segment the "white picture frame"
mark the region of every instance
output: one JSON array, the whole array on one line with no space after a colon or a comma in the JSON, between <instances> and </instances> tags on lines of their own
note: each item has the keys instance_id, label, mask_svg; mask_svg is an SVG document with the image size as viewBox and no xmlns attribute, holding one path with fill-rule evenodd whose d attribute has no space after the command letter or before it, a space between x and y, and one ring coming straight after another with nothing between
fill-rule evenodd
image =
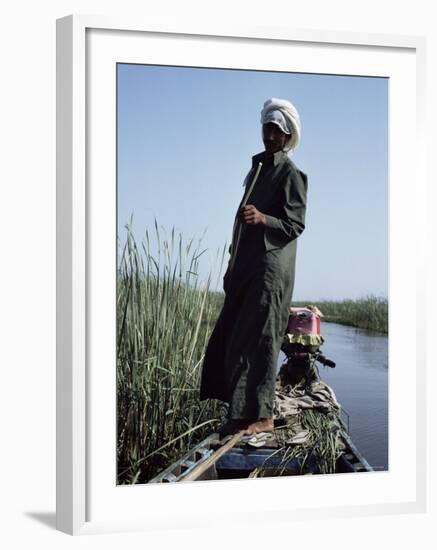
<instances>
[{"instance_id":1,"label":"white picture frame","mask_svg":"<svg viewBox=\"0 0 437 550\"><path fill-rule=\"evenodd\" d=\"M143 22L92 16L73 15L57 20L57 529L72 534L132 529L168 528L169 522L176 526L205 526L214 521L210 515L203 513L201 504L213 491L217 509L214 518L221 520L219 510L228 498L244 494L246 504L241 516L249 521L256 521L258 512L273 519L286 517L305 518L424 511L426 502L425 426L426 422L425 381L426 371L424 316L417 315L425 293L425 249L418 236L424 228L417 206L415 220L409 220L411 235L404 231L402 221L408 201L399 162L406 150L416 155L407 175L413 178L415 199L425 198L424 155L424 116L425 38L417 37L314 31L283 28L235 27L224 28L153 26ZM330 507L322 501L314 506L278 500L272 504L276 480L258 480L261 484L234 482L187 484L183 487L118 487L112 486L124 508L132 501L138 514L122 514L114 508L90 515L91 504L112 499L102 488L105 478L94 487L96 453L91 452L97 425L111 438L116 433L110 416L105 427L102 418L91 412L98 391L106 394L105 406L111 408L110 383L97 390L93 378L96 332L90 329L99 313L94 298L92 264L97 243L105 250L111 250L111 239L95 231L95 217L102 216L102 223L112 224L113 206L95 211L97 192L111 193L111 187L102 191L90 183L96 180L93 170L99 163L90 147L89 123L93 104L88 82L106 83L97 63L88 57L101 48L109 65L120 55L120 61L132 61L132 46L117 43L121 36L137 42L149 38L166 45L159 62L183 63L183 51L178 42L206 41L212 58L220 60L225 50L237 56L237 49L260 48L291 47L336 52L336 58L347 67L349 52L359 53L362 57L391 55L376 71L379 75L406 79L403 94L411 94L399 99L398 109L411 98L410 111L402 121L392 116L390 123L390 178L399 177L399 184L390 187L391 257L401 258L400 244L406 243L414 261L394 280L392 263L390 281L390 334L399 344L405 334L396 319L401 308L400 297L406 291L414 306L414 342L401 358L393 344L390 348L390 361L414 363L414 419L410 420L415 442L414 470L404 474L405 491L394 489L402 478L402 462L396 463L394 470L373 478L367 499L352 498L353 489L339 478L338 483L351 498L336 501ZM395 417L399 409L395 407L407 390L398 374L396 388L391 387L390 414ZM312 491L330 490L333 476L317 476L319 480L309 479L293 480L302 487L302 482L309 483ZM402 453L401 426L391 423L391 453ZM401 124L410 124L413 131L407 148L396 136L396 128ZM115 143L101 151L113 176L115 163ZM324 71L337 74L337 67L327 54L323 59ZM105 459L110 472L116 457L107 455ZM191 512L184 513L182 504L191 498ZM105 47L91 36L105 36ZM380 493L380 499L372 498L377 487ZM98 116L93 122L93 132L98 122ZM164 500L157 492L165 490ZM175 502L164 509L164 502ZM231 502L228 515L234 514ZM139 493L149 490L148 497Z\"/></svg>"}]
</instances>

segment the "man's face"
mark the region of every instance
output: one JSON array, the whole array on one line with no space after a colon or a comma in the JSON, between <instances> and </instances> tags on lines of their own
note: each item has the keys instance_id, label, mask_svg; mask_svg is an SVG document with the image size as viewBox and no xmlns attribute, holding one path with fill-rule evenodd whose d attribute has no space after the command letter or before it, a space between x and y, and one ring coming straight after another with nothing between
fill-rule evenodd
<instances>
[{"instance_id":1,"label":"man's face","mask_svg":"<svg viewBox=\"0 0 437 550\"><path fill-rule=\"evenodd\" d=\"M262 130L263 140L266 152L275 153L282 150L290 136L284 133L279 127L279 126L271 122L270 122L263 125Z\"/></svg>"}]
</instances>

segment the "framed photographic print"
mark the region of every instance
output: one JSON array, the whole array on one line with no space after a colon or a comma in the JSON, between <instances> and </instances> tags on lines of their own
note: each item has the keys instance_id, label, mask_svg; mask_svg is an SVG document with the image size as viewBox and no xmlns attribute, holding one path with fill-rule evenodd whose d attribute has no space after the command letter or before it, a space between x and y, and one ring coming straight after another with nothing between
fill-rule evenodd
<instances>
[{"instance_id":1,"label":"framed photographic print","mask_svg":"<svg viewBox=\"0 0 437 550\"><path fill-rule=\"evenodd\" d=\"M425 505L425 371L424 318L420 314L425 268L420 207L425 195L422 151L424 42L422 38L316 32L290 29L176 29L89 16L71 16L58 20L57 59L57 528L72 534L111 530L207 525L237 516L251 522L262 517L314 517L422 511Z\"/></svg>"}]
</instances>

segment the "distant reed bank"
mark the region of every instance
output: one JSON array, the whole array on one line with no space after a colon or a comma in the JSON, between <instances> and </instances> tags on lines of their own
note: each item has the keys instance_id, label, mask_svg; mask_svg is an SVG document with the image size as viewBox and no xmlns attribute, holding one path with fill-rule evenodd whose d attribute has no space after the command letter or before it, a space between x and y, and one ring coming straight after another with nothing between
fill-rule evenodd
<instances>
[{"instance_id":1,"label":"distant reed bank","mask_svg":"<svg viewBox=\"0 0 437 550\"><path fill-rule=\"evenodd\" d=\"M372 296L368 296L355 300L329 301L316 301L296 302L292 305L299 306L303 306L311 304L315 305L320 309L324 316L323 321L337 323L388 334L388 299Z\"/></svg>"}]
</instances>

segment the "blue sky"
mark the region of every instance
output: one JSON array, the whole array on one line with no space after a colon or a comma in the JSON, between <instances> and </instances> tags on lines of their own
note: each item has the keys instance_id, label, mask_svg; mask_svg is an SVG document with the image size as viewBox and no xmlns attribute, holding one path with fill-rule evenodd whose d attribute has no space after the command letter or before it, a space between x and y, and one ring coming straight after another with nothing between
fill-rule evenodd
<instances>
[{"instance_id":1,"label":"blue sky","mask_svg":"<svg viewBox=\"0 0 437 550\"><path fill-rule=\"evenodd\" d=\"M118 235L121 242L125 240L127 223L133 214L133 232L138 241L144 237L146 229L153 234L155 218L168 234L174 226L176 234L181 233L185 242L203 236L201 249L208 249L201 258L199 277L204 281L212 269L214 283L219 278L214 260L219 250L230 241L234 216L243 191L242 184L251 164L251 157L262 150L260 112L264 101L270 97L289 99L299 111L302 124L301 144L290 156L297 166L308 175L308 197L306 229L299 239L294 300L307 300L358 298L369 294L388 296L388 81L383 78L304 74L118 64Z\"/></svg>"}]
</instances>

